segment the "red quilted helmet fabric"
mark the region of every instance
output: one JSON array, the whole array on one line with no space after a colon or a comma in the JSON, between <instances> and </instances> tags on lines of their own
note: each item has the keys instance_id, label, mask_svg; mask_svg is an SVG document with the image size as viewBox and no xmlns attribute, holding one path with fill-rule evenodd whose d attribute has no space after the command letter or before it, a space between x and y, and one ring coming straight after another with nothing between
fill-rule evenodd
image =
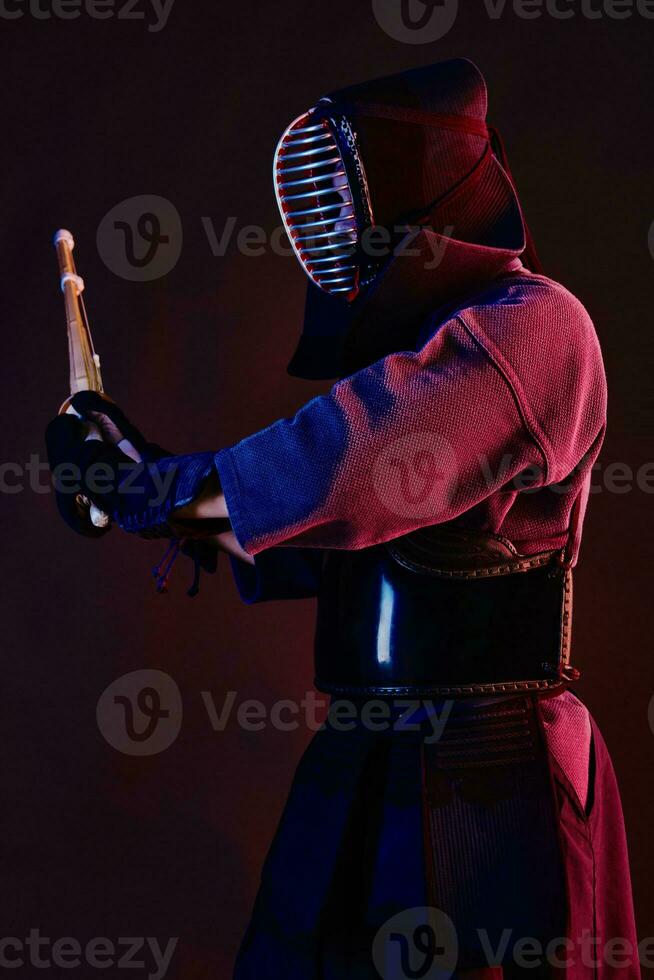
<instances>
[{"instance_id":1,"label":"red quilted helmet fabric","mask_svg":"<svg viewBox=\"0 0 654 980\"><path fill-rule=\"evenodd\" d=\"M361 155L368 179L375 219L378 224L388 226L415 212L423 211L448 193L475 168L488 145L484 136L454 131L424 122L378 117L368 114L367 106L412 110L485 122L488 102L485 82L479 70L469 60L457 59L413 70L345 89L331 96L334 101L348 107L359 141Z\"/></svg>"}]
</instances>

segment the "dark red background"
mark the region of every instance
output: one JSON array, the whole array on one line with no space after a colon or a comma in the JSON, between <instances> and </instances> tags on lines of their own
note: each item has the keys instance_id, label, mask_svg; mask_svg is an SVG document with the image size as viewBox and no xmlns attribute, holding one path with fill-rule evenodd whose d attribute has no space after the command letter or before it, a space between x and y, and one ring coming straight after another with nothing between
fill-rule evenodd
<instances>
[{"instance_id":1,"label":"dark red background","mask_svg":"<svg viewBox=\"0 0 654 980\"><path fill-rule=\"evenodd\" d=\"M72 228L107 389L154 438L179 451L217 449L296 409L319 388L286 377L285 368L303 312L304 278L292 258L241 256L233 243L223 259L212 256L200 218L210 215L219 230L228 216L272 230L278 222L270 169L276 140L287 123L322 93L352 82L462 54L476 60L489 79L492 120L503 129L517 182L546 268L581 297L597 323L610 380L610 429L601 462L638 466L652 458L652 260L646 239L654 214L651 181L654 140L648 112L653 83L650 20L521 20L510 10L493 22L480 4L467 4L449 35L434 45L408 46L383 34L368 2L284 0L250 4L178 0L166 29L153 35L140 22L15 20L2 23L3 209L3 458L23 464L43 447L42 431L67 391L65 331L51 236L62 225ZM200 695L210 690L219 703L228 689L270 705L279 698L300 697L311 685L312 605L307 602L247 609L238 601L225 563L193 603L183 595L188 570L179 569L168 597L155 596L148 571L162 549L115 533L97 546L74 536L57 520L51 495L27 491L3 498L3 661L1 724L0 892L2 935L25 936L31 927L49 936L181 936L169 977L227 980L256 888L258 873L308 733L212 731ZM602 492L592 500L576 587L575 659L586 674L579 688L604 730L620 777L630 838L641 937L654 935L654 900L651 889L654 737L647 722L654 689L651 655L652 496L637 489L624 494ZM182 734L167 752L143 760L121 756L102 739L95 721L96 702L107 685L123 673L148 666L167 670L182 689L185 713ZM185 233L181 260L169 275L151 283L130 283L108 271L94 243L99 221L119 200L146 193L164 195L179 208Z\"/></svg>"}]
</instances>

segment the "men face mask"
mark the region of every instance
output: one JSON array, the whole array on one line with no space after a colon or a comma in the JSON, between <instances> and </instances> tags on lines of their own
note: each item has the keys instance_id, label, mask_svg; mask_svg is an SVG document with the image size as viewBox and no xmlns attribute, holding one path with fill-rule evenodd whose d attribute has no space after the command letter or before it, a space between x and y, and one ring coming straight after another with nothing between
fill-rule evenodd
<instances>
[{"instance_id":1,"label":"men face mask","mask_svg":"<svg viewBox=\"0 0 654 980\"><path fill-rule=\"evenodd\" d=\"M332 93L289 125L278 144L274 160L275 190L283 222L297 257L309 279L303 331L288 372L305 378L329 378L343 375L369 356L378 356L385 342L379 327L380 311L404 333L396 342L411 345L411 332L420 314L418 307L440 305L468 283L490 277L489 265L497 272L524 249L526 232L516 192L499 141L486 124L487 92L483 76L470 61L457 59L354 85ZM411 248L403 248L419 232L439 236L437 253L428 264L411 257ZM346 351L356 333L361 347L363 321L367 332L377 331L380 339L354 356ZM524 257L528 268L538 269L529 243Z\"/></svg>"},{"instance_id":2,"label":"men face mask","mask_svg":"<svg viewBox=\"0 0 654 980\"><path fill-rule=\"evenodd\" d=\"M275 189L284 226L300 263L314 285L326 293L352 300L373 277L375 270L363 247L364 234L374 223L367 180L350 120L325 98L308 112L297 118L287 129L278 144L274 160Z\"/></svg>"}]
</instances>

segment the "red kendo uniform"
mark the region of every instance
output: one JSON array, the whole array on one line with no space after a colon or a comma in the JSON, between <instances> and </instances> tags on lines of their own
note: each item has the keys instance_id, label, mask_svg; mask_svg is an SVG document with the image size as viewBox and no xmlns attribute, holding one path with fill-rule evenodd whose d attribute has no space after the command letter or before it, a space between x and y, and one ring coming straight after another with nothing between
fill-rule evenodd
<instances>
[{"instance_id":1,"label":"red kendo uniform","mask_svg":"<svg viewBox=\"0 0 654 980\"><path fill-rule=\"evenodd\" d=\"M275 155L276 193L295 251L310 279L305 329L290 369L301 376L342 379L296 413L217 453L152 459L159 474L178 471L165 501L150 507L118 488L103 496L84 483L90 498L128 532L175 535L175 511L191 503L217 472L234 534L255 565L232 559L245 601L317 596L316 684L337 702L302 760L262 878L255 911L236 966L236 980L425 980L470 974L550 976L560 971L573 980L609 980L639 977L626 843L618 791L606 747L587 710L570 690L571 568L576 564L591 475L606 429L606 385L599 343L586 309L562 286L541 274L498 137L486 127L487 88L476 66L460 59L337 91L290 124ZM118 455L99 443L89 444L78 421L64 415L48 427L50 463ZM383 230L392 249L384 256L369 231ZM137 475L146 489L153 480L144 468ZM341 704L354 711L342 725Z\"/></svg>"},{"instance_id":2,"label":"red kendo uniform","mask_svg":"<svg viewBox=\"0 0 654 980\"><path fill-rule=\"evenodd\" d=\"M345 298L330 293L301 249L297 253L311 276L305 331L290 370L299 375L343 378L299 411L215 455L235 534L256 560L254 569L233 563L245 601L318 595L320 674L332 656L346 674L339 648L359 656L351 635L362 636L368 569L388 560L388 546L429 528L479 533L510 545L520 557L560 552L575 564L591 475L605 432L606 388L599 342L586 309L566 289L537 271L514 187L485 128L487 97L484 79L470 62L458 60L337 92L289 131L281 150L299 150L326 115L351 122L375 221L389 229L400 215L415 225L392 258ZM264 873L253 919L238 961L236 977L300 980L378 976L372 948L386 921L412 907L436 905L453 924L457 939L456 967L427 977L480 970L491 976L520 973L515 941L532 936L551 948L536 976L564 970L571 979L639 976L626 845L618 791L606 747L585 706L567 690L555 697L524 695L458 701L441 740L430 747L422 736L372 734L361 725L346 734L328 728L316 736L301 765ZM331 676L319 687L358 698L384 695L384 688L357 689ZM377 659L381 664L392 627L388 609L375 622ZM613 938L632 945L631 965L602 951ZM293 237L297 235L283 189L279 201ZM418 622L413 637L422 644L424 627Z\"/></svg>"}]
</instances>

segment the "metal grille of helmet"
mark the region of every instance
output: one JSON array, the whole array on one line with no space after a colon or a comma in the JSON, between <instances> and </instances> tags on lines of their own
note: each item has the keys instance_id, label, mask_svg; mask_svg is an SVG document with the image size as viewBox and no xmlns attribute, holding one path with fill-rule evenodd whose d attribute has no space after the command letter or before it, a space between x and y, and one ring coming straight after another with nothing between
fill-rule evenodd
<instances>
[{"instance_id":1,"label":"metal grille of helmet","mask_svg":"<svg viewBox=\"0 0 654 980\"><path fill-rule=\"evenodd\" d=\"M359 242L359 230L355 203L349 182L346 164L335 132L328 119L318 117L311 111L299 117L287 129L278 144L274 162L275 189L282 219L298 259L312 281L325 292L353 298L359 288L359 272L356 255Z\"/></svg>"}]
</instances>

